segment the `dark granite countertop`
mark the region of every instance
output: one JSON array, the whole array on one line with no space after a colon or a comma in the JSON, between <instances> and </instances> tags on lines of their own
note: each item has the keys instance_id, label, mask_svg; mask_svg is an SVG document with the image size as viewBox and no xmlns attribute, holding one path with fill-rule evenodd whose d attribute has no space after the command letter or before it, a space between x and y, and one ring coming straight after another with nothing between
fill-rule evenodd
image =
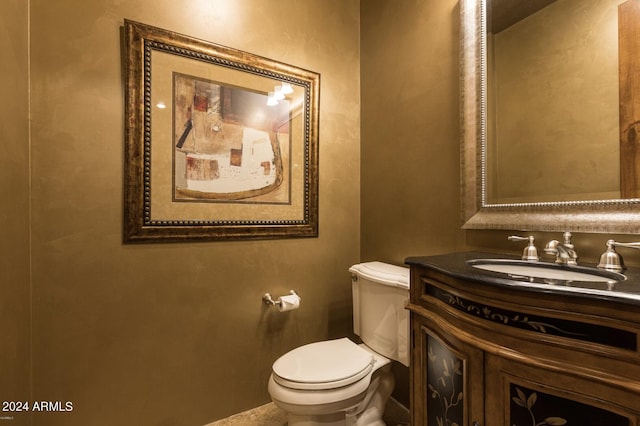
<instances>
[{"instance_id":1,"label":"dark granite countertop","mask_svg":"<svg viewBox=\"0 0 640 426\"><path fill-rule=\"evenodd\" d=\"M510 274L482 270L472 266L466 261L481 259L503 259L520 260L517 256L478 252L458 252L448 254L417 257L409 257L404 261L408 265L423 266L440 272L455 278L512 288L516 288L535 293L543 293L560 294L580 298L598 300L608 300L633 305L640 306L640 268L628 268L620 273L625 276L625 280L613 283L589 281L574 281L555 279L528 277L513 278ZM577 267L557 265L547 261L536 262L552 269L561 269L579 272L584 271L583 267L597 269L594 263L580 262Z\"/></svg>"}]
</instances>

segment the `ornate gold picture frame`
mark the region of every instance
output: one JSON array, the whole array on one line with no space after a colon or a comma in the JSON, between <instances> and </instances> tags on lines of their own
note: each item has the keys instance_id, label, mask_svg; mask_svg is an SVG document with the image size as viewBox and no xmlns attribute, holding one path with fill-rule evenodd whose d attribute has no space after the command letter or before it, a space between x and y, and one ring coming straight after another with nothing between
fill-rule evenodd
<instances>
[{"instance_id":1,"label":"ornate gold picture frame","mask_svg":"<svg viewBox=\"0 0 640 426\"><path fill-rule=\"evenodd\" d=\"M320 74L248 53L125 19L124 32L126 71L125 104L125 138L124 241L131 242L221 240L313 237L318 236L318 147Z\"/></svg>"}]
</instances>

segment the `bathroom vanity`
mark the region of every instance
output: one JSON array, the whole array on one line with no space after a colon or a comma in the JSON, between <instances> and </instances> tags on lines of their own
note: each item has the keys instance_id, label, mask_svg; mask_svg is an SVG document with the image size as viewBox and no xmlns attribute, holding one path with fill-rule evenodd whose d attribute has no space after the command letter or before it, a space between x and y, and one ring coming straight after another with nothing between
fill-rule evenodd
<instances>
[{"instance_id":1,"label":"bathroom vanity","mask_svg":"<svg viewBox=\"0 0 640 426\"><path fill-rule=\"evenodd\" d=\"M640 426L640 272L630 268L623 272L624 276L602 272L594 267L582 269L594 272L594 280L561 275L566 271L573 274L573 267L544 264L551 273L559 273L558 277L547 278L479 269L476 264L489 264L496 259L502 261L509 256L475 252L468 252L426 257L411 257L405 261L412 268L409 309L411 320L411 408L413 425L505 426L574 425Z\"/></svg>"}]
</instances>

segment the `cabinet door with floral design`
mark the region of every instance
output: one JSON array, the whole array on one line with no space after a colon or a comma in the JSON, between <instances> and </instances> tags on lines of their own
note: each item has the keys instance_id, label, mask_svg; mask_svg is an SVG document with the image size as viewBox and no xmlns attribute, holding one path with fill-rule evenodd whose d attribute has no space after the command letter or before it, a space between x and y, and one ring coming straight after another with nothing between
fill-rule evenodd
<instances>
[{"instance_id":1,"label":"cabinet door with floral design","mask_svg":"<svg viewBox=\"0 0 640 426\"><path fill-rule=\"evenodd\" d=\"M640 395L620 388L592 382L568 371L564 373L555 373L486 354L486 378L487 410L495 414L493 421L496 425L519 426L544 426L567 425L594 426L638 426L640 419ZM629 405L629 401L635 401L635 407Z\"/></svg>"},{"instance_id":2,"label":"cabinet door with floral design","mask_svg":"<svg viewBox=\"0 0 640 426\"><path fill-rule=\"evenodd\" d=\"M414 349L417 348L416 355L416 368L414 368L414 383L419 383L416 394L420 401L414 401L414 407L420 407L414 414L414 425L429 426L470 426L483 424L483 354L480 350L462 342L437 328L426 319L420 318L414 325Z\"/></svg>"}]
</instances>

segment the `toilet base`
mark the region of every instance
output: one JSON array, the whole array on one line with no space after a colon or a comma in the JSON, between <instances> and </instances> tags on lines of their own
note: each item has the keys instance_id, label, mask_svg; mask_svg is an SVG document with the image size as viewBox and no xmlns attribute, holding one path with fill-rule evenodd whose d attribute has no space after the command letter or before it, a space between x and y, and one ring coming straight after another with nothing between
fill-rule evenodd
<instances>
[{"instance_id":1,"label":"toilet base","mask_svg":"<svg viewBox=\"0 0 640 426\"><path fill-rule=\"evenodd\" d=\"M328 406L296 406L295 408L274 399L274 403L287 412L288 416L288 426L386 426L382 418L386 404L391 395L395 382L394 377L390 370L390 365L386 365L374 372L366 392L342 403L328 404Z\"/></svg>"}]
</instances>

